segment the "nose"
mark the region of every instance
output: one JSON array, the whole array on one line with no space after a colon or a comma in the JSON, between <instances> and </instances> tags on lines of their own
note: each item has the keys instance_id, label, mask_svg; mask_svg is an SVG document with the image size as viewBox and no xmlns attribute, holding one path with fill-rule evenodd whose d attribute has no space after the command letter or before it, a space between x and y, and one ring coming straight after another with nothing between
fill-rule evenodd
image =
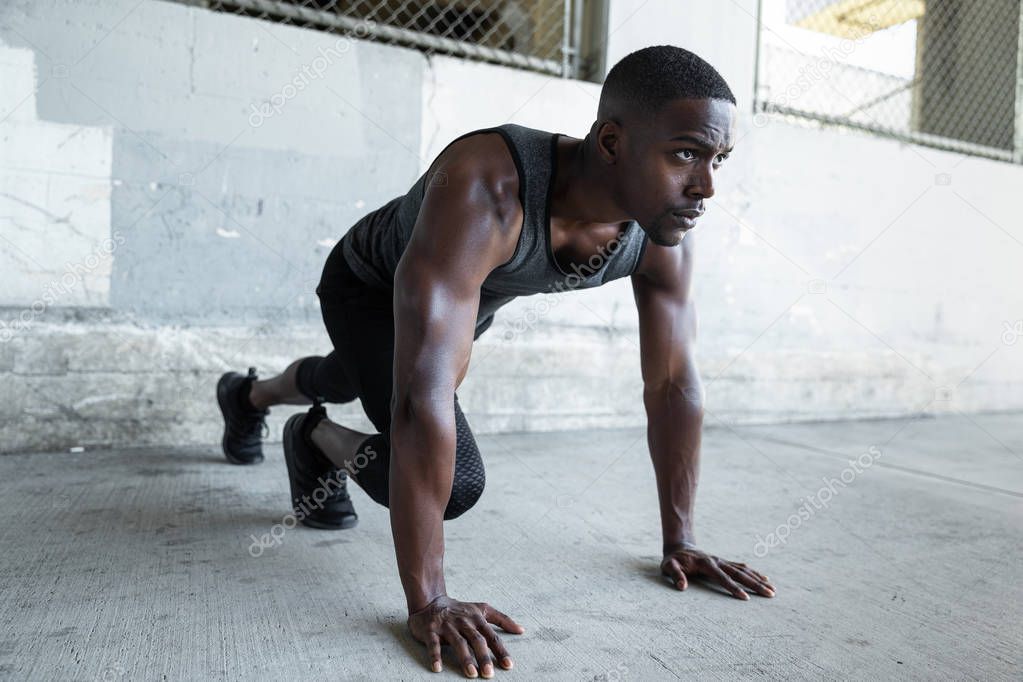
<instances>
[{"instance_id":1,"label":"nose","mask_svg":"<svg viewBox=\"0 0 1023 682\"><path fill-rule=\"evenodd\" d=\"M688 197L694 199L707 199L713 197L715 192L713 181L713 169L707 163L692 171L686 178L686 185L685 192Z\"/></svg>"}]
</instances>

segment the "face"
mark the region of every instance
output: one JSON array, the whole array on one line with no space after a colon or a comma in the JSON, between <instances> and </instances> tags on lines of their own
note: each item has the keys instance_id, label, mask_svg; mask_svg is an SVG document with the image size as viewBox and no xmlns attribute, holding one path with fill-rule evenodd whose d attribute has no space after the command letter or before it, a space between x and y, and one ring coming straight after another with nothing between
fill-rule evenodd
<instances>
[{"instance_id":1,"label":"face","mask_svg":"<svg viewBox=\"0 0 1023 682\"><path fill-rule=\"evenodd\" d=\"M714 176L732 150L736 107L729 102L715 99L678 99L665 106L653 120L621 128L618 169L620 188L619 200L656 245L673 246L681 242L686 232L693 228L705 209L705 200L714 195Z\"/></svg>"}]
</instances>

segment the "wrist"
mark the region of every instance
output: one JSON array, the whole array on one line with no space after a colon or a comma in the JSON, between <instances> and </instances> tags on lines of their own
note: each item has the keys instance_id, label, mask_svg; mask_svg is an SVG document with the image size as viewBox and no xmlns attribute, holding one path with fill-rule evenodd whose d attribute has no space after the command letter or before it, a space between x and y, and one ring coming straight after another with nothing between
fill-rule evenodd
<instances>
[{"instance_id":1,"label":"wrist","mask_svg":"<svg viewBox=\"0 0 1023 682\"><path fill-rule=\"evenodd\" d=\"M425 609L438 600L448 596L443 588L435 592L424 592L413 597L407 597L407 604L408 614L410 617L416 613Z\"/></svg>"},{"instance_id":2,"label":"wrist","mask_svg":"<svg viewBox=\"0 0 1023 682\"><path fill-rule=\"evenodd\" d=\"M666 556L674 552L686 549L696 549L696 545L692 538L664 543L662 546L662 553Z\"/></svg>"},{"instance_id":3,"label":"wrist","mask_svg":"<svg viewBox=\"0 0 1023 682\"><path fill-rule=\"evenodd\" d=\"M670 552L682 549L692 549L696 547L695 527L692 509L680 509L676 504L671 510L666 512L662 510L662 521L661 526L662 550L666 556Z\"/></svg>"}]
</instances>

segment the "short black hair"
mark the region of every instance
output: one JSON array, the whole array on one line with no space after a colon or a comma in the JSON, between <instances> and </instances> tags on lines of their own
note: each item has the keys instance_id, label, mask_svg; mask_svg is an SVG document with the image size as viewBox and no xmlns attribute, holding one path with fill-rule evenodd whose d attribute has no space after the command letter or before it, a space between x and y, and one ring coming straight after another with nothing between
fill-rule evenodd
<instances>
[{"instance_id":1,"label":"short black hair","mask_svg":"<svg viewBox=\"0 0 1023 682\"><path fill-rule=\"evenodd\" d=\"M610 115L623 110L653 115L669 102L678 98L693 99L717 99L736 104L735 97L724 79L714 67L691 51L673 45L657 45L643 48L626 55L614 65L606 76L601 92L598 113Z\"/></svg>"}]
</instances>

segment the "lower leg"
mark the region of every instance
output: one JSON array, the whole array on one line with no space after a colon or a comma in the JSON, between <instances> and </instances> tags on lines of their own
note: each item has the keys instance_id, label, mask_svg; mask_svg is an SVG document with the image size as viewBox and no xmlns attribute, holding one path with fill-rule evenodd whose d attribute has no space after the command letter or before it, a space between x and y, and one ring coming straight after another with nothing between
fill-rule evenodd
<instances>
[{"instance_id":1,"label":"lower leg","mask_svg":"<svg viewBox=\"0 0 1023 682\"><path fill-rule=\"evenodd\" d=\"M313 429L309 437L315 446L328 457L335 466L346 470L352 478L358 482L358 474L357 456L359 452L359 448L372 434L362 433L322 418Z\"/></svg>"},{"instance_id":2,"label":"lower leg","mask_svg":"<svg viewBox=\"0 0 1023 682\"><path fill-rule=\"evenodd\" d=\"M353 430L330 421L324 417L317 422L307 437L317 449L325 455L336 468L344 470L375 502L388 507L390 449L387 441L382 434L368 434ZM456 518L474 506L482 494L486 481L485 471L480 453L468 424L456 402L456 427L457 439L451 495L444 513L445 521Z\"/></svg>"},{"instance_id":3,"label":"lower leg","mask_svg":"<svg viewBox=\"0 0 1023 682\"><path fill-rule=\"evenodd\" d=\"M252 382L248 397L251 404L258 409L264 409L277 404L309 405L313 402L298 389L297 376L298 367L305 358L300 358L289 365L281 374L271 378Z\"/></svg>"}]
</instances>

